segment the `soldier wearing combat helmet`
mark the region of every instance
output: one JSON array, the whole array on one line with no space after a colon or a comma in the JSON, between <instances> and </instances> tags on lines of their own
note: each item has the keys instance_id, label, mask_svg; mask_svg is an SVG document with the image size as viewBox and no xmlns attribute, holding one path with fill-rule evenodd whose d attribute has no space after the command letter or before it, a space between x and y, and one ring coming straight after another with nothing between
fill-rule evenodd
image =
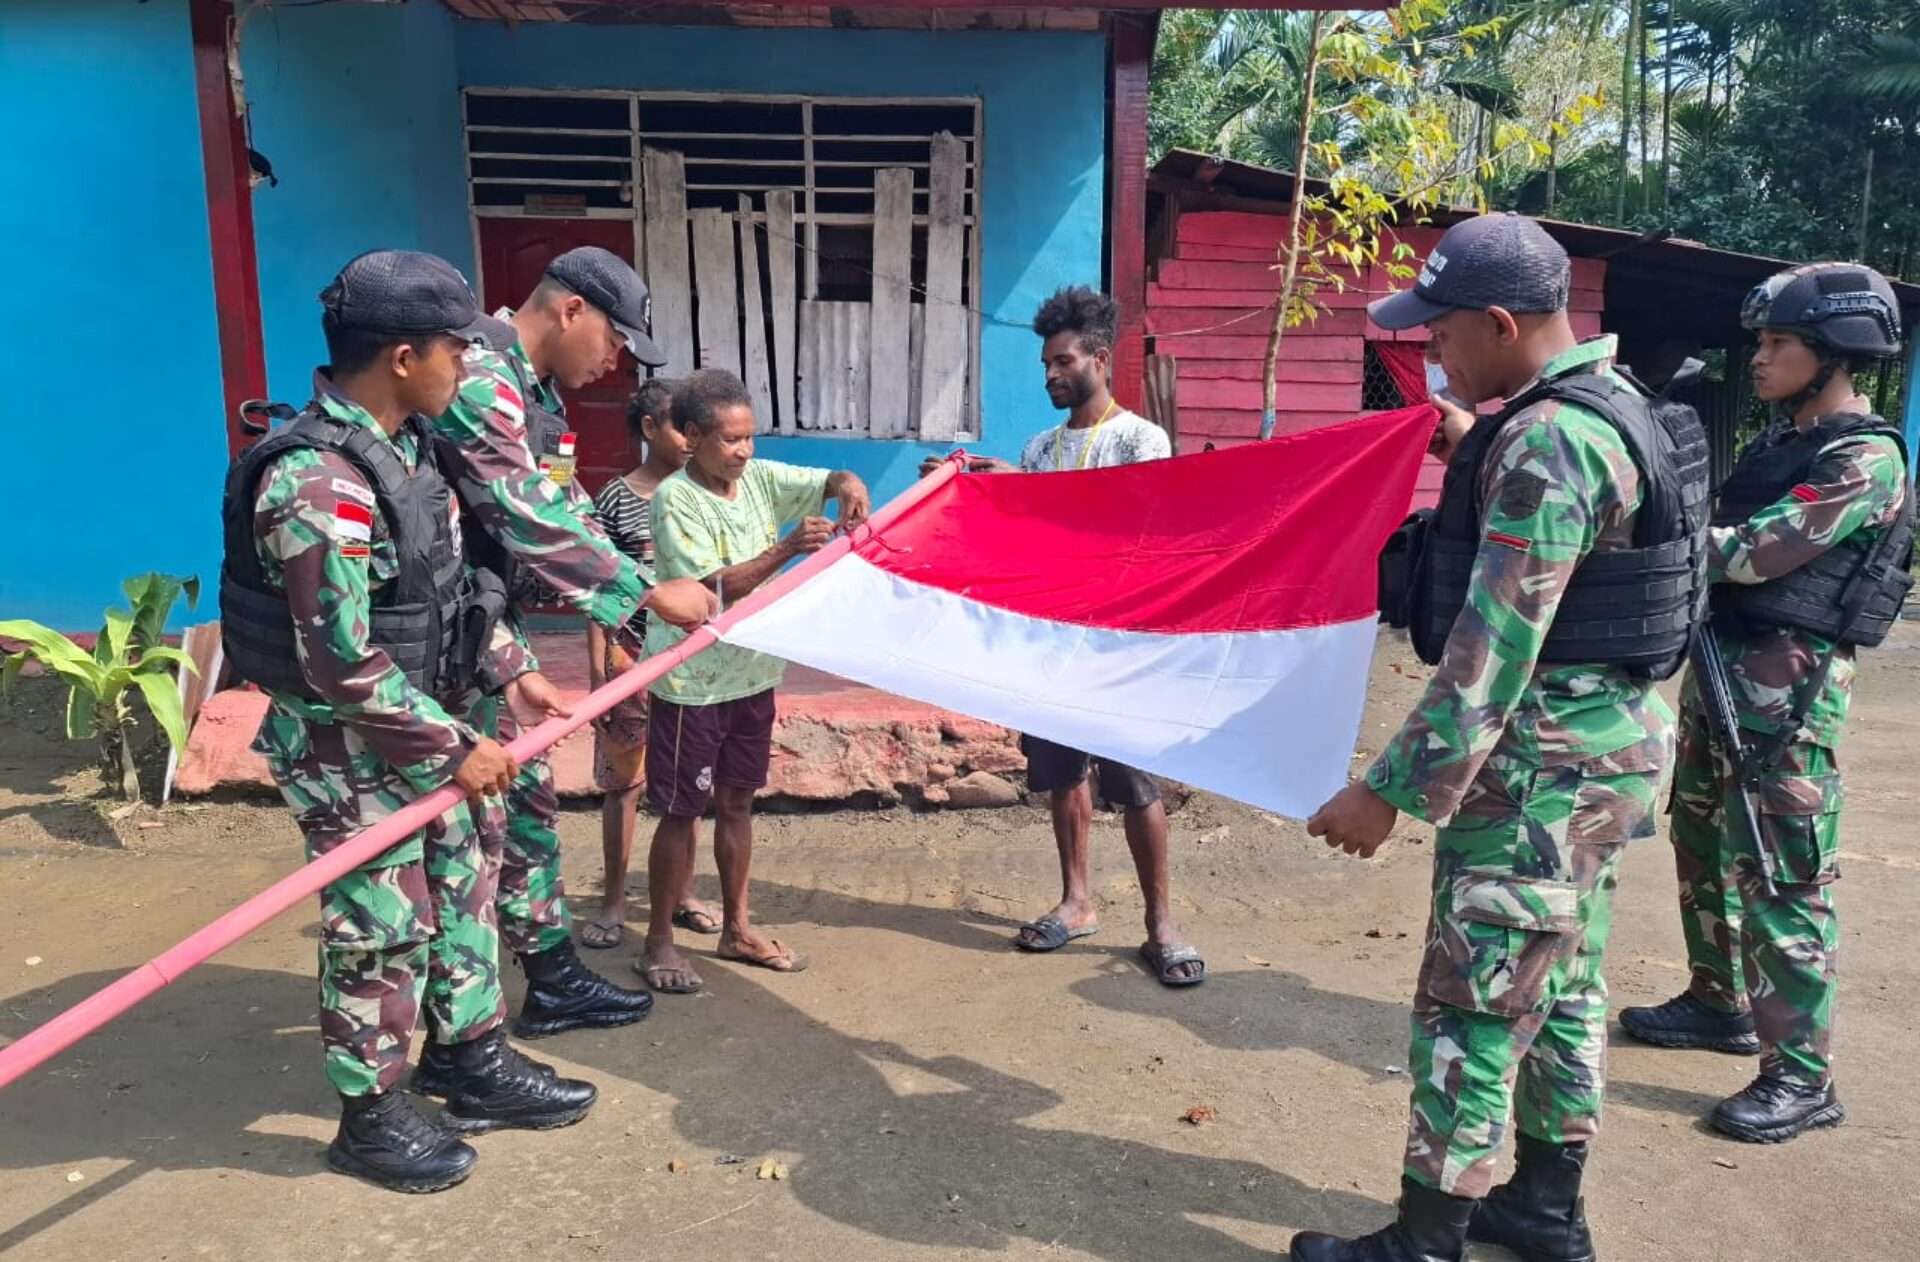
<instances>
[{"instance_id":1,"label":"soldier wearing combat helmet","mask_svg":"<svg viewBox=\"0 0 1920 1262\"><path fill-rule=\"evenodd\" d=\"M1838 876L1838 823L1843 791L1834 752L1851 702L1857 649L1883 640L1909 588L1913 519L1908 453L1898 431L1871 412L1852 380L1860 366L1899 352L1901 333L1896 297L1883 276L1859 264L1821 263L1782 272L1751 291L1742 321L1759 339L1751 370L1757 396L1775 405L1775 420L1743 452L1719 495L1710 535L1711 633L1720 647L1744 755L1736 767L1709 727L1698 680L1690 673L1684 695L1670 818L1691 976L1686 992L1660 1005L1623 1010L1622 1029L1649 1044L1763 1056L1755 1081L1714 1109L1711 1125L1736 1139L1774 1143L1845 1118L1833 1084L1832 1037L1839 933L1831 886ZM1749 795L1760 836L1747 826L1740 795Z\"/></svg>"}]
</instances>

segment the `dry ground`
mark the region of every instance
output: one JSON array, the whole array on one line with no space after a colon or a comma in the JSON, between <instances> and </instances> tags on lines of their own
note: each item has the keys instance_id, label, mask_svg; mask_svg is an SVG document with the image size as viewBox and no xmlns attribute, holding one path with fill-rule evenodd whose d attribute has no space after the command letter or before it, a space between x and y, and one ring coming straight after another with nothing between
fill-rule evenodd
<instances>
[{"instance_id":1,"label":"dry ground","mask_svg":"<svg viewBox=\"0 0 1920 1262\"><path fill-rule=\"evenodd\" d=\"M306 912L283 918L0 1095L0 1252L33 1259L705 1258L822 1260L1013 1256L1126 1262L1273 1257L1299 1227L1370 1228L1390 1215L1405 1106L1406 1003L1417 962L1430 843L1415 825L1370 864L1328 854L1292 823L1203 796L1175 814L1175 874L1183 919L1214 971L1198 991L1163 991L1134 962L1140 902L1114 817L1095 826L1104 930L1048 958L1008 950L1013 925L1051 904L1057 876L1043 813L832 813L764 819L754 893L758 915L815 957L810 973L782 978L702 958L707 994L665 998L641 1026L543 1041L536 1053L600 1085L601 1105L575 1129L483 1137L478 1172L463 1188L427 1199L385 1194L323 1168L335 1105L319 1072L313 1013L314 924ZM1914 764L1920 745L1920 626L1910 625L1869 661L1849 737L1840 1083L1852 1120L1783 1148L1751 1148L1715 1138L1697 1119L1750 1074L1750 1061L1614 1045L1608 1122L1588 1184L1603 1257L1664 1262L1920 1257L1920 1105L1911 1070L1916 1029L1910 928L1920 903ZM0 1039L16 1036L288 870L298 855L296 833L276 803L224 802L104 820L91 773L53 735L57 697L43 685L0 721ZM1610 969L1617 1004L1660 1000L1685 981L1669 851L1651 840L1628 856ZM1381 651L1363 745L1375 745L1413 697L1417 666L1391 643ZM597 881L597 813L575 809L563 820L571 884L590 892ZM754 1177L767 1156L789 1166L783 1182ZM1217 1119L1194 1127L1181 1114L1204 1103ZM624 971L628 949L595 958Z\"/></svg>"}]
</instances>

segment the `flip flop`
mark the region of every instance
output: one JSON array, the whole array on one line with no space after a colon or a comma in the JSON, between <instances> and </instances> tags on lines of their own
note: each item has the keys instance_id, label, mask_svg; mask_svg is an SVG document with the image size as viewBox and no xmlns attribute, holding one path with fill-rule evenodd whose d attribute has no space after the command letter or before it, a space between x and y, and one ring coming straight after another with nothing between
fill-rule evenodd
<instances>
[{"instance_id":1,"label":"flip flop","mask_svg":"<svg viewBox=\"0 0 1920 1262\"><path fill-rule=\"evenodd\" d=\"M1098 923L1075 929L1069 928L1059 916L1051 913L1022 926L1014 941L1016 948L1035 953L1043 953L1057 950L1073 940L1093 935L1098 931Z\"/></svg>"},{"instance_id":2,"label":"flip flop","mask_svg":"<svg viewBox=\"0 0 1920 1262\"><path fill-rule=\"evenodd\" d=\"M593 949L609 949L620 945L624 938L625 924L616 922L611 923L595 919L582 926L579 936L580 945Z\"/></svg>"},{"instance_id":3,"label":"flip flop","mask_svg":"<svg viewBox=\"0 0 1920 1262\"><path fill-rule=\"evenodd\" d=\"M806 955L793 951L778 940L769 938L776 954L763 957L750 956L735 949L731 953L724 944L716 948L715 954L719 958L763 968L780 973L796 973L805 971L810 964L810 959Z\"/></svg>"},{"instance_id":4,"label":"flip flop","mask_svg":"<svg viewBox=\"0 0 1920 1262\"><path fill-rule=\"evenodd\" d=\"M690 965L675 967L648 965L645 955L633 958L632 967L645 981L650 990L661 993L680 994L694 994L702 990L704 983L693 971ZM684 983L676 985L667 984L661 978L676 974L688 979Z\"/></svg>"},{"instance_id":5,"label":"flip flop","mask_svg":"<svg viewBox=\"0 0 1920 1262\"><path fill-rule=\"evenodd\" d=\"M672 914L671 923L675 926L698 934L709 935L718 935L722 930L722 922L703 909L681 907Z\"/></svg>"},{"instance_id":6,"label":"flip flop","mask_svg":"<svg viewBox=\"0 0 1920 1262\"><path fill-rule=\"evenodd\" d=\"M1153 971L1160 982L1169 987L1184 987L1201 983L1206 978L1206 964L1199 951L1191 945L1184 944L1162 945L1150 941L1142 944L1138 953ZM1174 973L1174 969L1184 963L1198 966L1188 974Z\"/></svg>"}]
</instances>

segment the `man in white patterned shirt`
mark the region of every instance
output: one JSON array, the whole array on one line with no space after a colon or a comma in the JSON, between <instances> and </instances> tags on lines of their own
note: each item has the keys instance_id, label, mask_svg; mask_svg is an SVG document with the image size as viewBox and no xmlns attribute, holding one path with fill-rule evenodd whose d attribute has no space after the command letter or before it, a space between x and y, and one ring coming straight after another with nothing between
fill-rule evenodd
<instances>
[{"instance_id":1,"label":"man in white patterned shirt","mask_svg":"<svg viewBox=\"0 0 1920 1262\"><path fill-rule=\"evenodd\" d=\"M1063 898L1050 912L1021 927L1014 944L1027 951L1049 952L1098 930L1098 917L1088 880L1092 806L1089 776L1097 776L1101 798L1124 811L1124 828L1146 904L1147 938L1139 952L1156 977L1167 986L1191 986L1204 980L1207 967L1199 952L1182 938L1171 908L1167 818L1158 787L1150 777L1132 767L1032 736L1022 736L1031 790L1048 793L1063 879ZM1044 339L1042 358L1050 401L1069 412L1067 420L1028 441L1017 467L1019 472L1059 472L1124 465L1171 456L1171 445L1163 428L1119 406L1109 388L1118 307L1110 297L1083 286L1057 291L1036 313L1033 330ZM970 472L1006 472L1017 468L1001 459L982 457L969 460ZM921 467L927 473L940 462L934 457Z\"/></svg>"}]
</instances>

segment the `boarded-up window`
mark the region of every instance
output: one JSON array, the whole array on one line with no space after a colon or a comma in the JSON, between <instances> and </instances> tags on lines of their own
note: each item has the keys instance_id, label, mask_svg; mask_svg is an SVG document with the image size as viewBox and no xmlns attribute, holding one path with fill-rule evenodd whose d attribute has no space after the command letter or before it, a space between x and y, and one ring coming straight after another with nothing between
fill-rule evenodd
<instances>
[{"instance_id":1,"label":"boarded-up window","mask_svg":"<svg viewBox=\"0 0 1920 1262\"><path fill-rule=\"evenodd\" d=\"M678 375L700 365L740 372L752 390L763 430L943 440L977 435L979 246L979 101L705 96L468 89L465 128L475 216L623 218L635 223L635 256L653 294L656 339L673 359L662 372Z\"/></svg>"}]
</instances>

